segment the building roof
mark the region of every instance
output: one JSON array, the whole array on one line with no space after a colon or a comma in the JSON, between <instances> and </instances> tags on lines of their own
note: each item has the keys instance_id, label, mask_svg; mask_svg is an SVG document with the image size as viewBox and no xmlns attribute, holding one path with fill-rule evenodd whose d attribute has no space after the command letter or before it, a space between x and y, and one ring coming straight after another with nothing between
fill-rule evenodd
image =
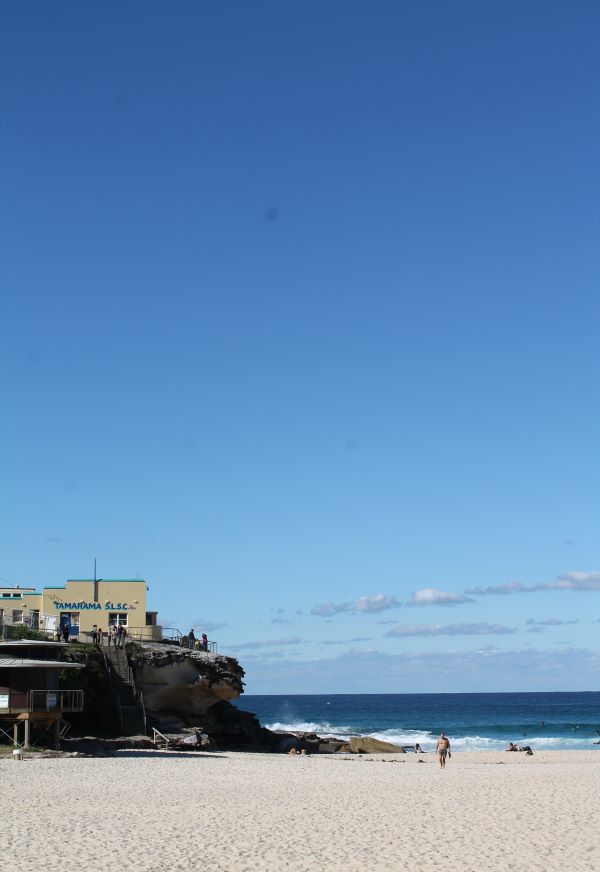
<instances>
[{"instance_id":1,"label":"building roof","mask_svg":"<svg viewBox=\"0 0 600 872\"><path fill-rule=\"evenodd\" d=\"M100 578L96 579L68 579L65 585L55 586L45 585L43 590L66 590L66 585L72 583L84 583L93 584L95 582L99 584L114 583L135 583L147 585L147 580L138 578L134 579L119 579Z\"/></svg>"},{"instance_id":2,"label":"building roof","mask_svg":"<svg viewBox=\"0 0 600 872\"><path fill-rule=\"evenodd\" d=\"M15 600L20 599L24 596L29 596L42 595L42 592L32 589L28 590L23 589L10 593L0 593L0 598L7 599L13 599Z\"/></svg>"},{"instance_id":3,"label":"building roof","mask_svg":"<svg viewBox=\"0 0 600 872\"><path fill-rule=\"evenodd\" d=\"M13 592L30 592L35 591L35 587L16 586L6 585L0 585L0 590L9 590Z\"/></svg>"},{"instance_id":4,"label":"building roof","mask_svg":"<svg viewBox=\"0 0 600 872\"><path fill-rule=\"evenodd\" d=\"M84 668L84 664L69 662L16 658L4 656L0 656L0 670L10 668L56 668L60 669L79 668Z\"/></svg>"}]
</instances>

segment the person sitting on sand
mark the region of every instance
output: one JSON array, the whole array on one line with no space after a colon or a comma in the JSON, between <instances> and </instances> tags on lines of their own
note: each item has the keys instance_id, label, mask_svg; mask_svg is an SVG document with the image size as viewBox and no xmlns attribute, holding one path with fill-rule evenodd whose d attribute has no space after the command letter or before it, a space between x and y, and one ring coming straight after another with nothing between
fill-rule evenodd
<instances>
[{"instance_id":1,"label":"person sitting on sand","mask_svg":"<svg viewBox=\"0 0 600 872\"><path fill-rule=\"evenodd\" d=\"M422 753L421 747L419 743L416 743L415 746L415 753Z\"/></svg>"},{"instance_id":2,"label":"person sitting on sand","mask_svg":"<svg viewBox=\"0 0 600 872\"><path fill-rule=\"evenodd\" d=\"M439 756L440 767L445 768L446 761L446 757L450 755L450 742L446 735L442 732L437 742L436 750Z\"/></svg>"},{"instance_id":3,"label":"person sitting on sand","mask_svg":"<svg viewBox=\"0 0 600 872\"><path fill-rule=\"evenodd\" d=\"M509 747L505 750L511 752L515 752L520 750L517 745L513 744L515 743L509 742Z\"/></svg>"}]
</instances>

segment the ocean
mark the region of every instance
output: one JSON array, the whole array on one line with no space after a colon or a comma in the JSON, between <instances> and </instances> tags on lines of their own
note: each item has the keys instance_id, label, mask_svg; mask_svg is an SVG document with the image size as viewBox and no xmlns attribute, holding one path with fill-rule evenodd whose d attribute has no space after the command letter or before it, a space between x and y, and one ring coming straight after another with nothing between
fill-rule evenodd
<instances>
[{"instance_id":1,"label":"ocean","mask_svg":"<svg viewBox=\"0 0 600 872\"><path fill-rule=\"evenodd\" d=\"M600 692L540 692L533 693L398 694L346 695L245 695L235 702L239 708L256 714L262 725L272 730L303 731L332 736L368 735L400 745L420 744L424 751L433 750L438 734L444 730L451 740L453 751L504 750L510 741L539 750L600 749L600 716Z\"/></svg>"}]
</instances>

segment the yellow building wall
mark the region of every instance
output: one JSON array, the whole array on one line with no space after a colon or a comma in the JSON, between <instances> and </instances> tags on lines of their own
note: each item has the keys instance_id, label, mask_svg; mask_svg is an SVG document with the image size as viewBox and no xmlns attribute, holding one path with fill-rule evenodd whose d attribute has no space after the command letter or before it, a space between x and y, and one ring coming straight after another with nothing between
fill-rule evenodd
<instances>
[{"instance_id":1,"label":"yellow building wall","mask_svg":"<svg viewBox=\"0 0 600 872\"><path fill-rule=\"evenodd\" d=\"M11 622L13 610L22 610L26 620L32 611L39 611L40 630L60 625L61 613L69 613L79 628L80 641L88 641L94 624L106 633L112 620L117 616L120 623L126 626L131 640L159 640L162 636L162 627L155 625L146 627L146 602L147 584L145 580L100 580L96 582L98 596L94 598L94 580L82 580L68 580L64 586L43 588L41 592L29 592L8 587L3 598L4 589L0 587L0 608L4 608L5 620ZM10 594L20 593L18 599ZM47 618L56 619L48 624Z\"/></svg>"},{"instance_id":2,"label":"yellow building wall","mask_svg":"<svg viewBox=\"0 0 600 872\"><path fill-rule=\"evenodd\" d=\"M41 615L43 607L43 594L39 592L28 592L24 590L9 589L0 589L0 607L3 611L4 620L9 623L12 622L13 611L21 610L24 616L28 617L31 611L39 611ZM21 593L18 598L12 595L16 593ZM6 595L2 595L6 590Z\"/></svg>"},{"instance_id":3,"label":"yellow building wall","mask_svg":"<svg viewBox=\"0 0 600 872\"><path fill-rule=\"evenodd\" d=\"M146 623L146 596L147 586L145 580L98 580L97 585L97 600L94 599L94 580L69 580L63 588L43 588L43 613L60 617L61 612L79 613L79 622L80 632L91 632L94 624L106 631L109 625L110 615L118 614L125 625L132 628L143 628Z\"/></svg>"}]
</instances>

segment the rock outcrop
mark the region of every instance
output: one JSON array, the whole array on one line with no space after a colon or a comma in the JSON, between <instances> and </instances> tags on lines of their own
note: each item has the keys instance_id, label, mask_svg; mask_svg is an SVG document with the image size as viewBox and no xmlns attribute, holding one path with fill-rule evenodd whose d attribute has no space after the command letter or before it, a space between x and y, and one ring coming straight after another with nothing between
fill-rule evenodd
<instances>
[{"instance_id":1,"label":"rock outcrop","mask_svg":"<svg viewBox=\"0 0 600 872\"><path fill-rule=\"evenodd\" d=\"M190 652L172 646L155 644L140 646L128 645L129 660L134 670L137 688L142 691L148 723L170 737L170 742L192 748L199 744L203 747L269 749L271 744L269 731L261 727L256 716L231 705L230 700L238 698L243 692L244 670L235 658L201 652ZM175 738L187 734L189 738L187 742Z\"/></svg>"}]
</instances>

